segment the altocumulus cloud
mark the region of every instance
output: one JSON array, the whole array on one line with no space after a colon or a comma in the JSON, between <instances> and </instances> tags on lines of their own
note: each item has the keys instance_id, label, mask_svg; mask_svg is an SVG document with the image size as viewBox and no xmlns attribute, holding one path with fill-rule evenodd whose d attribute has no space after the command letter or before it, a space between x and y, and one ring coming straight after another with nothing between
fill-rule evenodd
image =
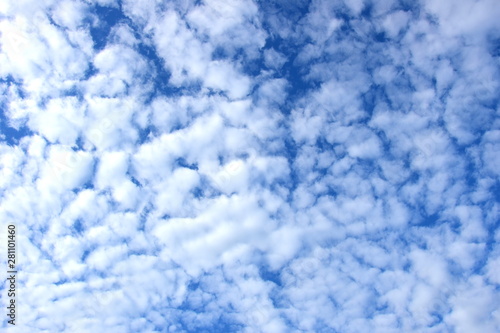
<instances>
[{"instance_id":1,"label":"altocumulus cloud","mask_svg":"<svg viewBox=\"0 0 500 333\"><path fill-rule=\"evenodd\" d=\"M8 223L16 223L18 231L18 316L15 328L2 318L2 330L16 332L500 332L500 236L499 227L500 183L500 3L495 0L426 1L294 0L119 1L115 0L55 1L5 0L0 5L0 107L0 218L3 234ZM1 289L3 300L8 288L6 281Z\"/></svg>"}]
</instances>

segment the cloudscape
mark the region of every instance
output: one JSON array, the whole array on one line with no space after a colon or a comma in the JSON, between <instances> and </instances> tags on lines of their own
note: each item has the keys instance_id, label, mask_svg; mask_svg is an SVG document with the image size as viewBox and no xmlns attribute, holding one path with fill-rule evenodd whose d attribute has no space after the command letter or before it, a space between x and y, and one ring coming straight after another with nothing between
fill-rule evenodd
<instances>
[{"instance_id":1,"label":"cloudscape","mask_svg":"<svg viewBox=\"0 0 500 333\"><path fill-rule=\"evenodd\" d=\"M496 0L268 0L7 0L0 2L0 251L2 332L141 333L151 332L344 333L437 332L500 333L500 25L500 2Z\"/></svg>"}]
</instances>

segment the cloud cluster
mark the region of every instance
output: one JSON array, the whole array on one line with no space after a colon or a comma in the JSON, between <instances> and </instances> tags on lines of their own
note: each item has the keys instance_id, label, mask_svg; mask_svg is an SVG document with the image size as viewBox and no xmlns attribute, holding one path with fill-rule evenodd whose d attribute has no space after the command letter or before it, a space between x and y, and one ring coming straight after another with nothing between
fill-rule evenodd
<instances>
[{"instance_id":1,"label":"cloud cluster","mask_svg":"<svg viewBox=\"0 0 500 333\"><path fill-rule=\"evenodd\" d=\"M14 332L494 332L500 331L499 271L500 141L499 103L500 5L495 0L427 1L254 1L38 1L9 1L0 4L0 108L0 221L18 224L19 316Z\"/></svg>"}]
</instances>

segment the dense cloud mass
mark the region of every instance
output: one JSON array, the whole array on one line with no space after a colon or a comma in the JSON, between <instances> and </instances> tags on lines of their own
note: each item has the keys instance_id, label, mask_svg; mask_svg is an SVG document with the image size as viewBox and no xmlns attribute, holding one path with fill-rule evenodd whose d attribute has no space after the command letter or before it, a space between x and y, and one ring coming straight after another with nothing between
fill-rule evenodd
<instances>
[{"instance_id":1,"label":"dense cloud mass","mask_svg":"<svg viewBox=\"0 0 500 333\"><path fill-rule=\"evenodd\" d=\"M2 245L8 223L17 225L18 266L16 327L3 318L2 327L7 332L384 332L500 332L500 96L500 3L496 0L425 1L317 0L201 0L156 1L108 0L5 0L0 5L0 131L0 213ZM7 282L2 285L2 308L7 307ZM2 270L6 270L6 255L2 254Z\"/></svg>"}]
</instances>

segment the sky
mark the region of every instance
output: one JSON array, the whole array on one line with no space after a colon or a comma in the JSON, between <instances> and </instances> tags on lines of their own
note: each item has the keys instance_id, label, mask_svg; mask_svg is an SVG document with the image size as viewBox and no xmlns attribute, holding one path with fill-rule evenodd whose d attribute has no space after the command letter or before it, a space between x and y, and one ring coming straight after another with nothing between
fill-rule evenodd
<instances>
[{"instance_id":1,"label":"sky","mask_svg":"<svg viewBox=\"0 0 500 333\"><path fill-rule=\"evenodd\" d=\"M498 0L377 0L203 0L155 1L115 0L5 0L0 3L0 210L2 276L6 276L6 225L17 225L17 325L9 325L3 311L1 332L219 332L274 333L305 332L441 332L500 332L500 13ZM6 309L8 283L1 284L1 307Z\"/></svg>"}]
</instances>

